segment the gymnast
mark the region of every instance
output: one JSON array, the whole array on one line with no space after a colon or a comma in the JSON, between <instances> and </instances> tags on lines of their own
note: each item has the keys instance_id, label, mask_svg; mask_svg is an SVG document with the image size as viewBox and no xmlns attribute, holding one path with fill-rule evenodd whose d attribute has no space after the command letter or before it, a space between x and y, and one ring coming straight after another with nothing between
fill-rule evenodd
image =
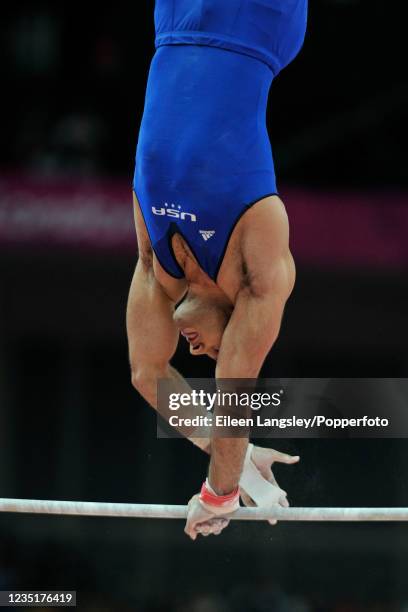
<instances>
[{"instance_id":1,"label":"gymnast","mask_svg":"<svg viewBox=\"0 0 408 612\"><path fill-rule=\"evenodd\" d=\"M186 382L170 363L181 335L189 342L191 355L206 355L215 360L215 379L256 379L266 357L278 337L284 308L295 284L295 266L289 247L289 229L286 211L277 191L272 153L266 125L266 108L272 79L299 53L306 32L307 0L155 0L156 51L149 72L144 112L138 139L133 187L134 209L139 255L129 294L127 324L132 383L150 405L157 409L157 380L165 377L177 388L186 388ZM219 534L229 522L224 516L238 509L240 493L245 504L288 506L286 493L279 488L270 468L273 462L295 463L299 458L252 446L246 438L224 438L196 439L192 430L187 437L211 455L208 475L199 494L191 498L185 531L194 541L198 534Z\"/></svg>"}]
</instances>

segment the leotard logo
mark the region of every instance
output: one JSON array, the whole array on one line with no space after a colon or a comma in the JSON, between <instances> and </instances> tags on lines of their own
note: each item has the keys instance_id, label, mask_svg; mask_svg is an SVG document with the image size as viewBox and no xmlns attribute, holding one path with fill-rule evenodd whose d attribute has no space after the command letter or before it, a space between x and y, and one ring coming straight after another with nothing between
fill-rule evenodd
<instances>
[{"instance_id":1,"label":"leotard logo","mask_svg":"<svg viewBox=\"0 0 408 612\"><path fill-rule=\"evenodd\" d=\"M205 241L207 241L215 235L215 231L210 230L204 231L206 230L200 230L200 233Z\"/></svg>"},{"instance_id":2,"label":"leotard logo","mask_svg":"<svg viewBox=\"0 0 408 612\"><path fill-rule=\"evenodd\" d=\"M165 216L184 221L185 220L192 222L196 222L197 218L195 214L187 212L182 211L179 205L165 203L163 207L157 208L152 205L152 211L154 215L159 216Z\"/></svg>"}]
</instances>

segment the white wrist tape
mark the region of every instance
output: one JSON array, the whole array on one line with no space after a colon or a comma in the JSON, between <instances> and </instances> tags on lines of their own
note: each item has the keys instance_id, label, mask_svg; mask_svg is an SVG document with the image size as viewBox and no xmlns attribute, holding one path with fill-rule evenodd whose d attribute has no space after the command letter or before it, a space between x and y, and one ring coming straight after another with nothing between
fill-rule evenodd
<instances>
[{"instance_id":1,"label":"white wrist tape","mask_svg":"<svg viewBox=\"0 0 408 612\"><path fill-rule=\"evenodd\" d=\"M284 493L279 487L266 480L261 474L253 462L251 456L253 448L253 444L249 443L245 459L244 466L240 481L240 487L250 496L257 506L262 507L268 507L272 505L278 504Z\"/></svg>"}]
</instances>

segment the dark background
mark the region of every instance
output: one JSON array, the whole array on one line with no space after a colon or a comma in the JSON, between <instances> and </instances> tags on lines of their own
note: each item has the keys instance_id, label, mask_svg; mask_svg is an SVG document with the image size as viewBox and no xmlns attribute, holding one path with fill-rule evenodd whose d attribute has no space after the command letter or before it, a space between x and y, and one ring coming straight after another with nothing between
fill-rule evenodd
<instances>
[{"instance_id":1,"label":"dark background","mask_svg":"<svg viewBox=\"0 0 408 612\"><path fill-rule=\"evenodd\" d=\"M75 248L50 236L0 241L0 496L12 497L165 503L184 503L201 485L207 462L198 450L181 440L157 440L155 416L130 386L124 319L128 287L137 256L136 249ZM219 538L202 539L193 544L184 536L181 522L17 516L0 516L0 589L78 589L79 609L196 612L343 612L408 610L408 533L406 525L281 524L277 526L234 524ZM112 181L128 191L128 226L132 225L131 192L133 161L149 63L153 52L153 2L115 3L108 8L82 3L21 2L2 7L1 36L3 121L0 154L0 186L27 181L47 186ZM272 90L268 120L282 193L359 194L369 202L372 193L379 197L385 228L389 222L390 199L396 195L408 204L405 127L407 122L406 23L402 2L311 0L308 35L301 56L277 78ZM267 376L359 376L405 377L407 373L407 257L381 267L376 261L316 262L297 255L298 279L296 290L287 308L281 335L263 370ZM294 506L408 506L408 450L406 440L280 440L274 446L302 456L301 465L276 471ZM187 376L212 376L213 366L205 359L189 359L186 346L180 346L174 364ZM0 192L0 213L7 204L7 187Z\"/></svg>"}]
</instances>

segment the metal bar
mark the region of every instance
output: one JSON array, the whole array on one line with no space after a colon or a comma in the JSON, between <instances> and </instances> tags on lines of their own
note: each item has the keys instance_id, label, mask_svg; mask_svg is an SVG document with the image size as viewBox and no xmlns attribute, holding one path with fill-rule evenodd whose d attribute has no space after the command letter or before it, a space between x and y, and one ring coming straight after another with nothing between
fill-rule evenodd
<instances>
[{"instance_id":1,"label":"metal bar","mask_svg":"<svg viewBox=\"0 0 408 612\"><path fill-rule=\"evenodd\" d=\"M187 514L187 506L176 505L135 504L94 502L14 499L0 498L0 512L57 515L90 516L110 517L172 519L185 519ZM255 508L241 508L231 515L231 520L243 520L247 521L276 519L280 521L408 521L408 508L321 508L317 507L295 508L284 508L274 507L269 509Z\"/></svg>"}]
</instances>

